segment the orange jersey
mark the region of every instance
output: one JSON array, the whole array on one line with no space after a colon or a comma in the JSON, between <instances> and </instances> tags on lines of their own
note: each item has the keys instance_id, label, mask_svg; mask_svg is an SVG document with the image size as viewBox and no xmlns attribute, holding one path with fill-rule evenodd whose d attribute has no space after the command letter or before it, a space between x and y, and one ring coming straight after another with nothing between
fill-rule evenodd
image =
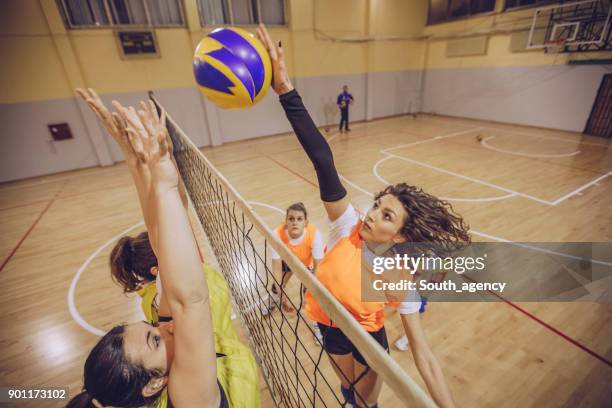
<instances>
[{"instance_id":1,"label":"orange jersey","mask_svg":"<svg viewBox=\"0 0 612 408\"><path fill-rule=\"evenodd\" d=\"M298 244L293 244L285 228L285 224L281 224L276 230L278 236L281 240L302 262L307 267L312 268L314 264L313 251L313 246L317 229L310 224L306 226L304 239Z\"/></svg>"},{"instance_id":2,"label":"orange jersey","mask_svg":"<svg viewBox=\"0 0 612 408\"><path fill-rule=\"evenodd\" d=\"M316 269L315 275L332 294L355 318L366 331L373 332L380 330L384 324L384 306L390 302L361 302L361 270L362 240L358 232L363 222L359 221L348 236L341 238L325 256ZM309 318L322 324L335 327L312 294L308 291L306 295L306 312Z\"/></svg>"}]
</instances>

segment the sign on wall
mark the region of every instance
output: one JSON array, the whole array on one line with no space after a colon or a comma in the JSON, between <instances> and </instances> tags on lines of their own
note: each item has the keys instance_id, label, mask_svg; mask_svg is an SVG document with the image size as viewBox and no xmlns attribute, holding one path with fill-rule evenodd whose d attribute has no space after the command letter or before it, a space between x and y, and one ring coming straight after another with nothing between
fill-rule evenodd
<instances>
[{"instance_id":1,"label":"sign on wall","mask_svg":"<svg viewBox=\"0 0 612 408\"><path fill-rule=\"evenodd\" d=\"M116 36L122 58L143 58L160 57L160 56L154 31L150 30L122 30L120 31L116 31Z\"/></svg>"}]
</instances>

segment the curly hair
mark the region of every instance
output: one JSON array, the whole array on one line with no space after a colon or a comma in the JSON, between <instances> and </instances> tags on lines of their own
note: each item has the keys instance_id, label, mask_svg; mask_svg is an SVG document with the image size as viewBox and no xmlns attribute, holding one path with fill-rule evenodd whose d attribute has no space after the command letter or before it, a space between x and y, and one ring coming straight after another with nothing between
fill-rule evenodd
<instances>
[{"instance_id":1,"label":"curly hair","mask_svg":"<svg viewBox=\"0 0 612 408\"><path fill-rule=\"evenodd\" d=\"M449 253L460 249L471 243L471 238L468 232L469 226L465 224L463 218L457 214L449 203L425 192L421 189L404 183L400 183L387 187L375 196L376 201L388 193L395 196L402 204L408 214L400 233L410 241L416 243L432 243L440 252Z\"/></svg>"}]
</instances>

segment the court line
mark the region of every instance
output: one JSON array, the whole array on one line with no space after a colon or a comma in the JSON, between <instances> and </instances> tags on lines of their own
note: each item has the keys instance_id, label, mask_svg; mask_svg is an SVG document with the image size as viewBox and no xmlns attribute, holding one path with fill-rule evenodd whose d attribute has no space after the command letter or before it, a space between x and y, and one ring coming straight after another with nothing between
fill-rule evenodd
<instances>
[{"instance_id":1,"label":"court line","mask_svg":"<svg viewBox=\"0 0 612 408\"><path fill-rule=\"evenodd\" d=\"M474 128L462 131L454 132L444 135L437 136L430 138L428 138L411 143L398 145L393 147L384 149L379 152L383 153L388 153L389 151L407 147L409 147L421 144L433 142L442 139L464 135L473 132L478 131L483 129L480 127L476 127Z\"/></svg>"},{"instance_id":2,"label":"court line","mask_svg":"<svg viewBox=\"0 0 612 408\"><path fill-rule=\"evenodd\" d=\"M546 205L555 206L598 182L603 179L611 175L612 175L612 171L598 177L579 187L573 191L553 201L546 200L524 193L519 192L491 183L477 179L444 169L422 162L412 159L386 152L385 154L390 155L399 159L444 173L468 180L476 183L485 185L494 188L526 198Z\"/></svg>"},{"instance_id":3,"label":"court line","mask_svg":"<svg viewBox=\"0 0 612 408\"><path fill-rule=\"evenodd\" d=\"M612 367L612 362L603 356L576 340L555 327L539 318L496 292L491 290L486 290L509 305L541 325L587 353L611 367ZM466 275L461 275L461 277L475 283L478 283L478 281Z\"/></svg>"},{"instance_id":4,"label":"court line","mask_svg":"<svg viewBox=\"0 0 612 408\"><path fill-rule=\"evenodd\" d=\"M0 272L2 271L18 250L26 239L36 226L52 205L54 203L66 184L65 182L56 192L54 196L49 200L48 204L44 207L40 213L21 238L16 245L5 259L0 266Z\"/></svg>"},{"instance_id":5,"label":"court line","mask_svg":"<svg viewBox=\"0 0 612 408\"><path fill-rule=\"evenodd\" d=\"M470 181L503 191L507 193L513 193L516 195L541 203L548 205L554 205L553 202L546 200L510 189L491 183L444 169L422 162L412 159L390 153L384 153L398 159L406 161L415 164L443 173L447 174Z\"/></svg>"},{"instance_id":6,"label":"court line","mask_svg":"<svg viewBox=\"0 0 612 408\"><path fill-rule=\"evenodd\" d=\"M596 259L590 258L583 258L571 255L565 253L548 250L534 246L522 243L518 243L514 241L481 232L476 230L470 229L469 232L479 236L501 242L509 243L513 245L523 247L532 250L540 252L548 253L554 255L576 260L582 260L589 261L592 263L599 264L607 266L612 266L612 263ZM341 178L354 188L369 196L372 198L375 196L372 193L367 191L345 177L341 175Z\"/></svg>"},{"instance_id":7,"label":"court line","mask_svg":"<svg viewBox=\"0 0 612 408\"><path fill-rule=\"evenodd\" d=\"M86 331L97 336L102 336L107 332L95 327L86 321L81 315L76 307L75 298L76 287L80 278L87 268L90 263L107 247L114 242L131 231L144 225L144 221L143 221L131 226L109 239L95 250L84 262L78 270L71 282L67 295L67 299L69 311L74 321ZM248 201L248 204L261 206L269 208L284 214L282 210L277 207L267 204L255 201ZM203 257L198 244L198 251L203 262Z\"/></svg>"},{"instance_id":8,"label":"court line","mask_svg":"<svg viewBox=\"0 0 612 408\"><path fill-rule=\"evenodd\" d=\"M585 189L593 185L607 177L612 175L612 171L611 171L589 182L569 193L561 197L554 201L552 205L556 205L579 193Z\"/></svg>"},{"instance_id":9,"label":"court line","mask_svg":"<svg viewBox=\"0 0 612 408\"><path fill-rule=\"evenodd\" d=\"M42 199L44 200L39 200L28 203L21 204L17 205L4 207L0 208L0 211L12 210L13 209L25 207L42 204L43 203L48 203L49 199Z\"/></svg>"},{"instance_id":10,"label":"court line","mask_svg":"<svg viewBox=\"0 0 612 408\"><path fill-rule=\"evenodd\" d=\"M601 147L605 147L610 148L612 144L608 144L592 142L577 140L572 140L565 138L553 136L543 135L532 133L522 132L504 129L500 127L486 126L482 126L483 129L496 130L502 132L534 137L556 140L567 143L572 143L584 145L589 145ZM458 123L451 121L440 119L431 118L424 114L423 118L430 121L442 123L448 125L454 125L466 127L472 126L464 123ZM567 132L569 131L558 130L561 132ZM482 120L480 119L473 119L476 120Z\"/></svg>"},{"instance_id":11,"label":"court line","mask_svg":"<svg viewBox=\"0 0 612 408\"><path fill-rule=\"evenodd\" d=\"M574 152L561 154L534 154L524 153L508 150L503 149L491 146L487 142L497 137L495 136L491 136L484 139L480 142L483 147L490 150L498 152L503 153L519 156L533 158L561 158L574 156L582 152L579 150L575 150Z\"/></svg>"},{"instance_id":12,"label":"court line","mask_svg":"<svg viewBox=\"0 0 612 408\"><path fill-rule=\"evenodd\" d=\"M491 292L507 304L514 308L541 325L589 354L612 367L612 363L608 360L594 351L575 340L558 329L522 308L511 301L508 300L493 292ZM471 233L504 242L512 243L514 242L501 238L471 230L470 233ZM348 183L373 198L373 194L368 192L352 182L351 182L344 177L341 177ZM524 244L520 244L528 248L539 250L541 249ZM591 259L591 262L596 263L603 263L605 262ZM559 255L569 257L574 257L567 254L558 253Z\"/></svg>"},{"instance_id":13,"label":"court line","mask_svg":"<svg viewBox=\"0 0 612 408\"><path fill-rule=\"evenodd\" d=\"M466 202L488 202L504 200L513 197L517 195L517 193L510 193L500 196L491 197L475 198L464 198L442 197L443 196L437 197L443 200L449 201ZM374 176L380 180L383 184L388 185L394 184L384 179L378 172L378 168L382 163L396 157L388 156L375 163L373 168L373 172ZM389 154L388 152L384 154Z\"/></svg>"},{"instance_id":14,"label":"court line","mask_svg":"<svg viewBox=\"0 0 612 408\"><path fill-rule=\"evenodd\" d=\"M142 221L124 230L120 233L112 237L94 251L85 261L78 270L71 282L67 296L67 300L69 311L74 321L86 331L97 336L103 336L106 332L95 327L88 323L79 313L75 303L75 293L77 284L82 274L94 258L108 246L129 232L144 225L144 221Z\"/></svg>"},{"instance_id":15,"label":"court line","mask_svg":"<svg viewBox=\"0 0 612 408\"><path fill-rule=\"evenodd\" d=\"M283 168L303 180L315 187L318 188L318 185L307 179L305 177L286 166L282 163L267 155L263 156L267 158Z\"/></svg>"}]
</instances>

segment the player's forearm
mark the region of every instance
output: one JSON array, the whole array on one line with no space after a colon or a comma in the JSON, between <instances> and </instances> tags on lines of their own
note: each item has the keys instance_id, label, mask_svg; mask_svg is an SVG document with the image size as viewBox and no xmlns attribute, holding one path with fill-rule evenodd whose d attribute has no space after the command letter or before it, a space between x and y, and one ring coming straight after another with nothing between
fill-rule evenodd
<instances>
[{"instance_id":1,"label":"player's forearm","mask_svg":"<svg viewBox=\"0 0 612 408\"><path fill-rule=\"evenodd\" d=\"M158 257L157 234L157 221L155 215L155 207L150 196L151 192L149 190L151 184L148 169L137 161L132 163L128 163L128 168L134 182L136 188L140 206L146 228L149 233L149 239L154 252Z\"/></svg>"},{"instance_id":2,"label":"player's forearm","mask_svg":"<svg viewBox=\"0 0 612 408\"><path fill-rule=\"evenodd\" d=\"M280 95L280 101L293 128L301 145L311 161L317 174L321 199L327 202L332 202L337 201L345 197L347 193L341 182L333 161L333 155L329 145L314 123L303 103L296 89L286 94Z\"/></svg>"},{"instance_id":3,"label":"player's forearm","mask_svg":"<svg viewBox=\"0 0 612 408\"><path fill-rule=\"evenodd\" d=\"M159 262L160 268L163 272L160 275L166 298L174 315L175 307L183 307L193 303L208 302L208 289L201 271L201 266L196 243L194 239L187 215L183 207L177 187L163 191L154 188L153 194L158 228Z\"/></svg>"},{"instance_id":4,"label":"player's forearm","mask_svg":"<svg viewBox=\"0 0 612 408\"><path fill-rule=\"evenodd\" d=\"M437 405L443 408L450 408L455 406L450 390L446 381L440 365L436 357L428 347L426 350L418 351L414 352L416 365L433 399Z\"/></svg>"}]
</instances>

